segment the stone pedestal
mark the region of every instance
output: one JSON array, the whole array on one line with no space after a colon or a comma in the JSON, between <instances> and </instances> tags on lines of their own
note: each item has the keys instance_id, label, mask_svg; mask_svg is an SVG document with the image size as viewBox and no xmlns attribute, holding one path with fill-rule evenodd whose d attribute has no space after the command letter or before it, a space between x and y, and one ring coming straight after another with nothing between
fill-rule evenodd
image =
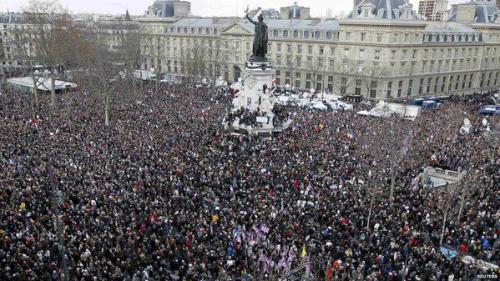
<instances>
[{"instance_id":1,"label":"stone pedestal","mask_svg":"<svg viewBox=\"0 0 500 281\"><path fill-rule=\"evenodd\" d=\"M272 69L269 63L255 63L247 62L246 67L242 72L243 84L242 91L238 93L238 95L233 101L233 109L237 110L243 107L251 111L272 112L275 102L275 97L270 92L272 86L272 81L275 79L276 71ZM264 88L267 89L264 94Z\"/></svg>"},{"instance_id":2,"label":"stone pedestal","mask_svg":"<svg viewBox=\"0 0 500 281\"><path fill-rule=\"evenodd\" d=\"M239 132L243 131L249 134L257 135L262 134L271 134L276 132L280 132L289 127L291 122L287 120L276 125L274 121L275 117L273 110L276 102L276 98L271 91L276 73L269 62L254 62L248 61L245 68L242 73L242 86L241 90L233 100L233 105L232 112L235 113L234 119L224 121L227 127ZM253 125L245 124L241 122L237 112L241 112L242 107L248 114L253 114L258 116Z\"/></svg>"}]
</instances>

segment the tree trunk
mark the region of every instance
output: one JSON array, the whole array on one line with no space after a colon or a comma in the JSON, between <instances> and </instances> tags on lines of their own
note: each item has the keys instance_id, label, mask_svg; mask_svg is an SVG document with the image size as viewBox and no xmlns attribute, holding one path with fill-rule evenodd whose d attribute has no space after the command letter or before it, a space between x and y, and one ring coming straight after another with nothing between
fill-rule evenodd
<instances>
[{"instance_id":1,"label":"tree trunk","mask_svg":"<svg viewBox=\"0 0 500 281\"><path fill-rule=\"evenodd\" d=\"M369 213L367 221L367 230L370 230L370 222L372 211L373 206L375 197L375 191L372 191L371 199L370 204Z\"/></svg>"},{"instance_id":2,"label":"tree trunk","mask_svg":"<svg viewBox=\"0 0 500 281\"><path fill-rule=\"evenodd\" d=\"M466 193L466 190L462 189L462 196L458 215L457 219L457 223L461 222L460 221L463 210L464 205L465 201L466 198L465 198L468 193Z\"/></svg>"},{"instance_id":3,"label":"tree trunk","mask_svg":"<svg viewBox=\"0 0 500 281\"><path fill-rule=\"evenodd\" d=\"M392 206L394 200L395 182L395 168L393 164L391 167L391 180L390 193L389 198L390 202L390 206Z\"/></svg>"},{"instance_id":4,"label":"tree trunk","mask_svg":"<svg viewBox=\"0 0 500 281\"><path fill-rule=\"evenodd\" d=\"M38 107L38 98L37 91L38 93L37 88L37 84L36 80L37 81L34 73L34 71L32 75L33 83L33 95L35 99L35 106Z\"/></svg>"},{"instance_id":5,"label":"tree trunk","mask_svg":"<svg viewBox=\"0 0 500 281\"><path fill-rule=\"evenodd\" d=\"M49 74L51 86L51 106L55 106L56 102L55 87L55 80L53 71L52 68Z\"/></svg>"},{"instance_id":6,"label":"tree trunk","mask_svg":"<svg viewBox=\"0 0 500 281\"><path fill-rule=\"evenodd\" d=\"M441 246L443 242L444 237L444 233L446 226L446 222L448 211L448 206L446 206L446 207L443 218L443 222L439 245Z\"/></svg>"},{"instance_id":7,"label":"tree trunk","mask_svg":"<svg viewBox=\"0 0 500 281\"><path fill-rule=\"evenodd\" d=\"M107 91L105 91L105 126L109 126L109 92Z\"/></svg>"}]
</instances>

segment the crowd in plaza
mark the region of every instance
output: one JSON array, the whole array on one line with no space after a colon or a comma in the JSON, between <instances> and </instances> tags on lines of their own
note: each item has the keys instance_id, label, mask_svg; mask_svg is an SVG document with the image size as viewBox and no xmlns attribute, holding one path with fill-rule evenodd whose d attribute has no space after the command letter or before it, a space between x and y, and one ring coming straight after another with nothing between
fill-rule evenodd
<instances>
[{"instance_id":1,"label":"crowd in plaza","mask_svg":"<svg viewBox=\"0 0 500 281\"><path fill-rule=\"evenodd\" d=\"M389 199L388 155L377 155L371 148L384 143L386 119L360 116L353 112L311 111L295 108L290 113L294 123L290 129L271 138L236 136L224 130L222 123L231 103L229 98L215 99L213 91L180 85L136 93L125 88L116 90L111 106L111 124L105 127L103 98L86 89L58 96L55 107L48 105L49 97L40 96L40 105L34 108L31 96L7 91L1 96L0 133L0 280L62 280L66 263L70 280L275 280L300 267L315 280L469 280L478 274L499 274L460 260L465 256L499 265L499 240L500 228L498 207L500 164L498 140L487 139L480 130L464 137L458 133L464 117L468 117L476 128L482 120L476 113L480 103L460 99L446 103L438 110L425 110L416 122L397 120L393 122L403 134L392 140L402 140L411 135L411 143L406 143L407 152L395 164L396 188L392 205ZM426 165L467 172L463 193L452 194L442 189L421 188L414 180ZM457 256L446 256L440 250L441 233L444 246L457 251ZM460 194L466 195L460 219L454 210L460 205ZM446 211L449 215L443 232L443 215ZM489 117L489 123L498 123L498 117ZM399 153L401 147L393 147L393 153ZM279 108L279 116L289 116Z\"/></svg>"}]
</instances>

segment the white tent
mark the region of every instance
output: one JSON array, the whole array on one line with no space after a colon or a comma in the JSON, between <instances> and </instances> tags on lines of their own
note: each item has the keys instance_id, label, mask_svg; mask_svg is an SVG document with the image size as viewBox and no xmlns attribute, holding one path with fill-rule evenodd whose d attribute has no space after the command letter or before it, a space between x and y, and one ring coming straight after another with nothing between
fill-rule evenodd
<instances>
[{"instance_id":1,"label":"white tent","mask_svg":"<svg viewBox=\"0 0 500 281\"><path fill-rule=\"evenodd\" d=\"M389 117L395 114L406 119L414 121L420 114L421 110L419 106L410 105L394 103L388 103L381 100L376 106L376 107L368 111L361 111L357 113L361 115L380 117Z\"/></svg>"},{"instance_id":2,"label":"white tent","mask_svg":"<svg viewBox=\"0 0 500 281\"><path fill-rule=\"evenodd\" d=\"M34 88L34 83L32 77L19 77L15 78L6 79L8 83L14 86L27 88L31 90ZM51 79L44 77L40 77L37 84L37 89L41 91L51 91ZM72 89L77 88L77 84L59 80L55 80L55 90L59 90Z\"/></svg>"},{"instance_id":3,"label":"white tent","mask_svg":"<svg viewBox=\"0 0 500 281\"><path fill-rule=\"evenodd\" d=\"M341 101L335 100L328 100L330 101L326 101L331 107L334 110L353 110L353 106L352 104L348 104Z\"/></svg>"},{"instance_id":4,"label":"white tent","mask_svg":"<svg viewBox=\"0 0 500 281\"><path fill-rule=\"evenodd\" d=\"M326 110L329 108L326 105L321 102L313 102L315 103L311 103L312 107L313 108L319 110Z\"/></svg>"}]
</instances>

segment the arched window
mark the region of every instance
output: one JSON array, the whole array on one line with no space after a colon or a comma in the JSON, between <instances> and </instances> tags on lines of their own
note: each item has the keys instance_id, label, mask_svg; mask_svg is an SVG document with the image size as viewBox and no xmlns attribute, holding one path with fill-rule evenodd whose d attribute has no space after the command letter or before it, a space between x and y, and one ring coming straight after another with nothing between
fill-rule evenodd
<instances>
[{"instance_id":1,"label":"arched window","mask_svg":"<svg viewBox=\"0 0 500 281\"><path fill-rule=\"evenodd\" d=\"M327 31L326 34L326 39L330 40L331 38L332 40L333 35L332 37L332 32L331 31Z\"/></svg>"},{"instance_id":2,"label":"arched window","mask_svg":"<svg viewBox=\"0 0 500 281\"><path fill-rule=\"evenodd\" d=\"M188 32L188 30L186 26L184 29L184 33L187 34Z\"/></svg>"},{"instance_id":3,"label":"arched window","mask_svg":"<svg viewBox=\"0 0 500 281\"><path fill-rule=\"evenodd\" d=\"M214 28L214 34L216 35L218 32L216 28Z\"/></svg>"},{"instance_id":4,"label":"arched window","mask_svg":"<svg viewBox=\"0 0 500 281\"><path fill-rule=\"evenodd\" d=\"M321 37L321 32L320 31L316 31L314 36L317 40L318 39Z\"/></svg>"},{"instance_id":5,"label":"arched window","mask_svg":"<svg viewBox=\"0 0 500 281\"><path fill-rule=\"evenodd\" d=\"M288 30L283 30L283 37L287 38L288 36Z\"/></svg>"},{"instance_id":6,"label":"arched window","mask_svg":"<svg viewBox=\"0 0 500 281\"><path fill-rule=\"evenodd\" d=\"M278 37L278 30L273 30L273 37Z\"/></svg>"},{"instance_id":7,"label":"arched window","mask_svg":"<svg viewBox=\"0 0 500 281\"><path fill-rule=\"evenodd\" d=\"M300 33L296 30L293 31L293 36L294 38L298 38L299 34Z\"/></svg>"},{"instance_id":8,"label":"arched window","mask_svg":"<svg viewBox=\"0 0 500 281\"><path fill-rule=\"evenodd\" d=\"M303 37L306 39L310 38L309 37L309 31L304 31L304 33Z\"/></svg>"}]
</instances>

